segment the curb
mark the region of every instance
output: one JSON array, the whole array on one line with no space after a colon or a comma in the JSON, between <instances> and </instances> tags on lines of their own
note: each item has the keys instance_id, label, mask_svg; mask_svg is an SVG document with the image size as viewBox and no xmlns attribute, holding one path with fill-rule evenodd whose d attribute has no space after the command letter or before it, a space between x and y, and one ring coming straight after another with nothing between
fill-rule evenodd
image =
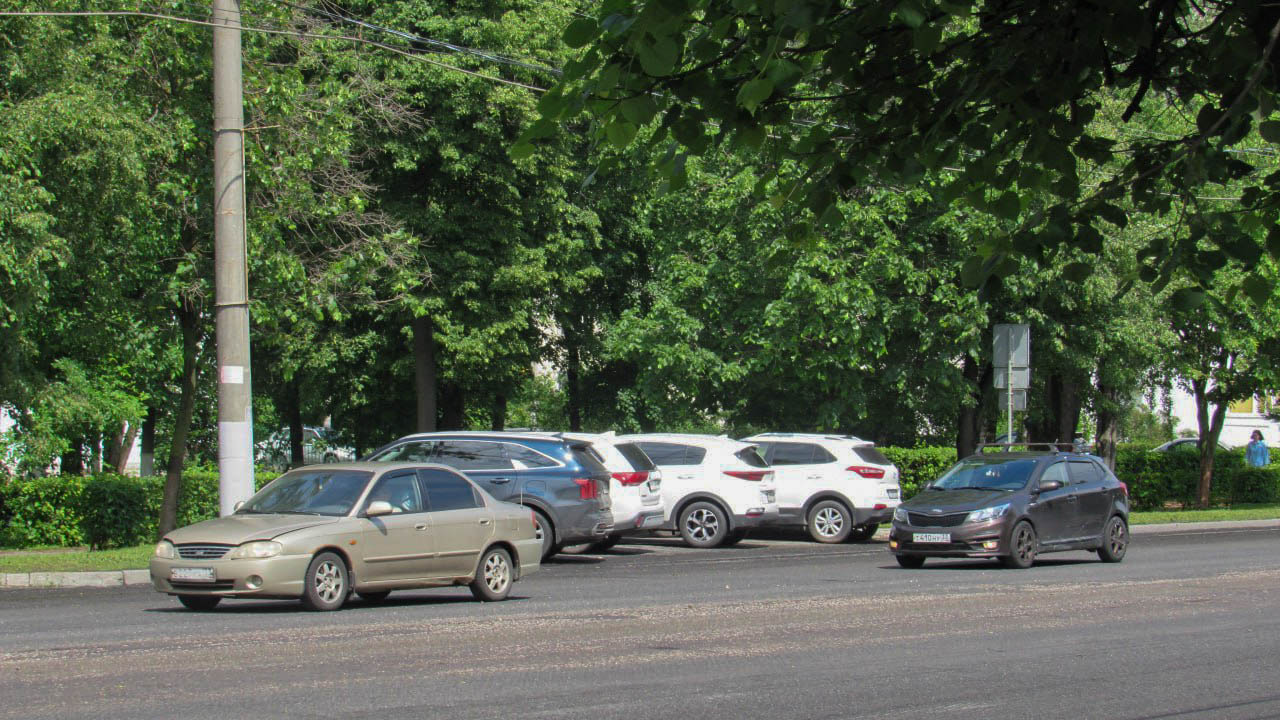
<instances>
[{"instance_id":1,"label":"curb","mask_svg":"<svg viewBox=\"0 0 1280 720\"><path fill-rule=\"evenodd\" d=\"M0 574L0 588L85 588L151 585L150 572L146 569L99 572L39 572ZM1280 519L1152 524L1131 526L1130 535L1165 534L1190 534L1228 530L1271 529L1280 529ZM887 531L877 532L877 539L887 538Z\"/></svg>"}]
</instances>

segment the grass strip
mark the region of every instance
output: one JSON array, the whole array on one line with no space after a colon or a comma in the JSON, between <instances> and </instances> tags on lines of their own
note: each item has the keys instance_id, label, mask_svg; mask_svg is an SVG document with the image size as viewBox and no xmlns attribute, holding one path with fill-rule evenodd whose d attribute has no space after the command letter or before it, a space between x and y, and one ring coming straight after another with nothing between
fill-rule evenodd
<instances>
[{"instance_id":1,"label":"grass strip","mask_svg":"<svg viewBox=\"0 0 1280 720\"><path fill-rule=\"evenodd\" d=\"M99 551L9 553L0 554L0 573L108 571L147 568L155 545L150 545Z\"/></svg>"},{"instance_id":2,"label":"grass strip","mask_svg":"<svg viewBox=\"0 0 1280 720\"><path fill-rule=\"evenodd\" d=\"M1268 504L1239 504L1229 508L1220 508L1180 510L1170 510L1131 512L1130 525L1173 523L1185 523L1231 521L1274 519L1280 518L1280 503Z\"/></svg>"}]
</instances>

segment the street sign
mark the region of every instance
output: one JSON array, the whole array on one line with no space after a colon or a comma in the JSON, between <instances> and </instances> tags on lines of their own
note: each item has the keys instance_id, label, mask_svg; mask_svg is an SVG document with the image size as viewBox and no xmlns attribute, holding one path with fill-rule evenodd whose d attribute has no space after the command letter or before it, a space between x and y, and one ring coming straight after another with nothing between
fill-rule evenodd
<instances>
[{"instance_id":1,"label":"street sign","mask_svg":"<svg viewBox=\"0 0 1280 720\"><path fill-rule=\"evenodd\" d=\"M1009 379L1011 372L1013 380L1012 387L1015 390L1023 390L1031 388L1031 370L1027 367L1016 367L1010 368L1002 366L997 366L993 368L995 372L994 379L994 387L1000 389L1005 389L1009 387Z\"/></svg>"},{"instance_id":2,"label":"street sign","mask_svg":"<svg viewBox=\"0 0 1280 720\"><path fill-rule=\"evenodd\" d=\"M1003 367L1026 368L1030 367L1030 327L1026 324L995 324L994 329L994 351L993 364L997 367Z\"/></svg>"}]
</instances>

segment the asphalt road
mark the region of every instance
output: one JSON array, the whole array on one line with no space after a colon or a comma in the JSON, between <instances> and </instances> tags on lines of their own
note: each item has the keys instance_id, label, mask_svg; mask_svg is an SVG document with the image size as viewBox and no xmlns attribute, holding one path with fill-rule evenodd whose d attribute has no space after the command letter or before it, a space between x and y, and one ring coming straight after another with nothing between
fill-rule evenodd
<instances>
[{"instance_id":1,"label":"asphalt road","mask_svg":"<svg viewBox=\"0 0 1280 720\"><path fill-rule=\"evenodd\" d=\"M883 544L822 546L791 536L747 540L735 549L696 551L662 540L620 547L606 556L576 556L555 561L517 585L513 599L499 604L476 604L465 589L396 593L381 607L354 601L339 613L307 613L291 602L226 602L214 613L193 613L147 588L0 591L0 718L138 717L153 718L770 718L1280 718L1280 530L1254 529L1138 536L1123 564L1106 566L1086 552L1047 556L1031 571L1011 571L980 561L931 561L921 570L899 570Z\"/></svg>"}]
</instances>

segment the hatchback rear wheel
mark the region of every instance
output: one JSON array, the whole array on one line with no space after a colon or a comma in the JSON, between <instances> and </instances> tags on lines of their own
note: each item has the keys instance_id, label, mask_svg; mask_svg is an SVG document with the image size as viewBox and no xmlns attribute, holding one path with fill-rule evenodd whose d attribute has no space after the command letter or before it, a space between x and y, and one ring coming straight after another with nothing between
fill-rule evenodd
<instances>
[{"instance_id":1,"label":"hatchback rear wheel","mask_svg":"<svg viewBox=\"0 0 1280 720\"><path fill-rule=\"evenodd\" d=\"M681 514L679 521L679 530L686 545L697 548L711 548L722 544L729 532L728 519L723 510L710 502L701 501L690 504Z\"/></svg>"},{"instance_id":2,"label":"hatchback rear wheel","mask_svg":"<svg viewBox=\"0 0 1280 720\"><path fill-rule=\"evenodd\" d=\"M1128 540L1127 524L1120 516L1116 515L1109 520L1103 535L1103 544L1097 551L1101 561L1109 563L1118 563L1123 559L1127 550Z\"/></svg>"}]
</instances>

